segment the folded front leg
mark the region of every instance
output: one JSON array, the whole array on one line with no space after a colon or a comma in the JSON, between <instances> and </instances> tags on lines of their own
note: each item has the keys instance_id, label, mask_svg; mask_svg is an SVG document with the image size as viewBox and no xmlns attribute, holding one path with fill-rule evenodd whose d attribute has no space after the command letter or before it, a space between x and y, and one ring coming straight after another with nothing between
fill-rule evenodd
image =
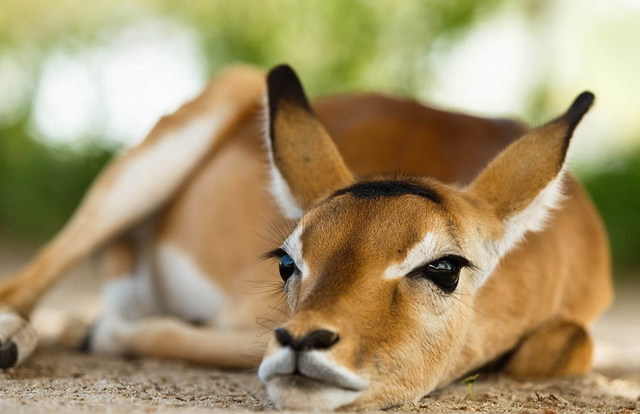
<instances>
[{"instance_id":1,"label":"folded front leg","mask_svg":"<svg viewBox=\"0 0 640 414\"><path fill-rule=\"evenodd\" d=\"M592 361L593 345L588 333L582 325L571 321L560 320L553 322L534 332L522 342L508 362L506 368L508 374L518 378L526 378L571 375L585 373L590 370Z\"/></svg>"}]
</instances>

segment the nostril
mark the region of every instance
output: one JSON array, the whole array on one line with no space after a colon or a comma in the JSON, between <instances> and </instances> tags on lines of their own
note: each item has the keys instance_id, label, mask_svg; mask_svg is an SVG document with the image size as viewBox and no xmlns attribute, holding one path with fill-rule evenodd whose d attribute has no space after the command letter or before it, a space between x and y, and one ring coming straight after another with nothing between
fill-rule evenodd
<instances>
[{"instance_id":1,"label":"nostril","mask_svg":"<svg viewBox=\"0 0 640 414\"><path fill-rule=\"evenodd\" d=\"M327 349L333 346L339 339L339 337L337 333L327 330L315 330L306 335L302 340L302 349Z\"/></svg>"},{"instance_id":2,"label":"nostril","mask_svg":"<svg viewBox=\"0 0 640 414\"><path fill-rule=\"evenodd\" d=\"M290 346L294 347L295 343L296 342L288 331L284 328L278 328L274 331L276 339L280 345L285 346L283 347Z\"/></svg>"},{"instance_id":3,"label":"nostril","mask_svg":"<svg viewBox=\"0 0 640 414\"><path fill-rule=\"evenodd\" d=\"M287 329L283 328L278 328L274 331L276 339L281 346L286 347L290 347L295 351L300 351L316 349L327 349L333 346L339 340L339 336L337 333L327 330L315 330L311 332L299 339L293 337Z\"/></svg>"}]
</instances>

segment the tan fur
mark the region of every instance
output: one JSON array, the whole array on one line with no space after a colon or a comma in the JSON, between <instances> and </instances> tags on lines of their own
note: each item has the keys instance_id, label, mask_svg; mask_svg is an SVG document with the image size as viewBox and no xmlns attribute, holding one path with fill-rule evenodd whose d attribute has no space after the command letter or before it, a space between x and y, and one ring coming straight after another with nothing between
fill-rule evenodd
<instances>
[{"instance_id":1,"label":"tan fur","mask_svg":"<svg viewBox=\"0 0 640 414\"><path fill-rule=\"evenodd\" d=\"M264 323L285 328L297 338L319 328L339 332L339 341L325 352L337 365L366 379L369 385L348 403L337 404L292 385L273 397L282 408L310 408L310 400L326 408L383 407L415 399L512 351L507 371L519 376L562 375L588 371L590 364L589 323L607 306L612 296L605 231L590 201L572 177L564 178L564 199L541 232L531 232L501 257L484 284L479 282L483 268L490 268L492 246L505 234L505 220L519 213L562 171L566 144L554 138L567 132L563 119L527 134L483 170L492 159L525 130L516 122L478 118L433 110L415 102L376 95L339 96L318 100L313 113L286 99L279 103L270 132L277 136L270 155L263 149L260 119L255 110L264 87L261 73L240 67L222 76L192 103L162 120L144 144L112 163L94 185L68 227L24 271L0 285L0 302L27 316L39 296L69 265L107 241L143 225L149 226L150 267L159 263L154 255L165 242L177 247L225 296L224 307L200 328L170 316L137 319L116 326L121 353L188 360L225 367L256 366L269 340L266 359L284 348L265 333ZM203 113L214 113L229 105L235 108L202 157L194 158L175 188L168 188L136 214L119 216L106 229L95 224L101 222L100 205L123 166L136 164L139 155L170 131L183 127ZM283 219L266 190L270 157L305 213L300 221L302 252L309 274L287 284L286 295L294 307L289 314L282 294L264 294L264 284L279 284L277 263L258 259L262 253L278 246L297 224ZM460 286L447 296L427 281L407 278L384 279L383 270L404 260L410 250L431 231L448 253L467 256L477 268L462 269ZM440 204L412 195L364 199L345 194L326 200L334 192L369 174L400 175L433 190L443 199ZM131 267L130 249L116 244L111 248L108 275ZM309 389L324 391L329 385L311 381Z\"/></svg>"},{"instance_id":2,"label":"tan fur","mask_svg":"<svg viewBox=\"0 0 640 414\"><path fill-rule=\"evenodd\" d=\"M285 181L290 183L292 192L295 196L299 204L305 208L312 206L314 202L328 195L329 191L337 185L341 187L348 185L352 180L352 176L323 126L308 112L297 107L288 107L285 102L283 107L272 121L274 133L278 134L282 139L278 140L277 145L273 145L273 158L280 164L286 164L287 168L282 170ZM301 172L307 170L311 171L322 168L323 173L312 180L305 180L306 175ZM302 143L299 137L304 137Z\"/></svg>"},{"instance_id":3,"label":"tan fur","mask_svg":"<svg viewBox=\"0 0 640 414\"><path fill-rule=\"evenodd\" d=\"M127 240L126 238L122 238L110 244L100 256L99 265L99 273L106 278L114 278L123 277L129 273L134 268L136 259L136 252L135 247L131 240Z\"/></svg>"},{"instance_id":4,"label":"tan fur","mask_svg":"<svg viewBox=\"0 0 640 414\"><path fill-rule=\"evenodd\" d=\"M511 376L523 378L557 376L583 373L585 368L590 365L593 352L593 345L585 328L573 322L557 321L541 328L530 336L525 338L523 342L519 345L518 350L509 360L505 370Z\"/></svg>"}]
</instances>

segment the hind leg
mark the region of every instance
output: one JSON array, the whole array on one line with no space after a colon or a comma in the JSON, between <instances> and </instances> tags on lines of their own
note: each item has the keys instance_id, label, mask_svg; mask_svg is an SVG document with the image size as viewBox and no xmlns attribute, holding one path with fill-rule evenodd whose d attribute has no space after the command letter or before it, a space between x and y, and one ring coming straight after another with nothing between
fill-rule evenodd
<instances>
[{"instance_id":1,"label":"hind leg","mask_svg":"<svg viewBox=\"0 0 640 414\"><path fill-rule=\"evenodd\" d=\"M259 70L245 67L233 67L214 79L194 101L186 104L174 113L160 120L141 145L116 158L107 166L96 180L69 222L24 268L0 282L0 368L7 368L25 359L35 348L36 336L26 320L40 298L69 268L104 244L156 213L181 189L197 167L230 136L230 132L256 110L264 89L264 76Z\"/></svg>"},{"instance_id":2,"label":"hind leg","mask_svg":"<svg viewBox=\"0 0 640 414\"><path fill-rule=\"evenodd\" d=\"M162 312L157 296L157 290L152 277L152 267L149 260L148 241L152 230L150 226L134 236L128 236L122 237L104 249L99 256L99 271L104 280L102 295L103 299L103 309L100 317L91 330L86 344L89 349L97 352L115 355L121 355L126 352L119 340L123 333L128 331L136 320Z\"/></svg>"},{"instance_id":3,"label":"hind leg","mask_svg":"<svg viewBox=\"0 0 640 414\"><path fill-rule=\"evenodd\" d=\"M589 371L591 367L593 349L593 345L588 333L583 326L574 322L560 320L549 324L534 333L524 340L507 363L505 371L510 375L519 378L543 377L581 374Z\"/></svg>"},{"instance_id":4,"label":"hind leg","mask_svg":"<svg viewBox=\"0 0 640 414\"><path fill-rule=\"evenodd\" d=\"M126 301L141 295L130 293L119 298L116 307L107 307L103 316L94 328L90 342L90 348L98 352L116 355L124 355L165 359L174 359L229 368L248 368L255 367L259 364L270 336L267 331L253 324L244 324L244 326L227 326L223 328L214 325L215 321L209 320L205 325L195 325L181 315L159 312L149 312L150 308L132 308ZM115 290L107 291L107 295L114 294ZM121 286L131 288L130 284ZM122 287L113 285L117 290ZM235 314L237 309L229 311Z\"/></svg>"},{"instance_id":5,"label":"hind leg","mask_svg":"<svg viewBox=\"0 0 640 414\"><path fill-rule=\"evenodd\" d=\"M90 348L96 351L110 354L182 360L220 367L237 368L256 367L260 361L270 337L269 331L255 324L256 315L268 315L270 300L241 296L232 301L215 294L193 279L198 275L188 275L193 269L184 262L170 263L174 257L170 255L162 259L153 261L153 273L143 271L146 265L137 262L146 255L137 248L122 243L110 250L105 257L105 271L109 271L111 279L105 287L105 313L96 325L90 340ZM163 248L154 248L152 253L160 255L170 252ZM207 306L206 302L219 302L219 306L212 308ZM197 326L191 323L194 318L205 324ZM196 307L184 308L178 304L196 304ZM133 274L129 277L119 278L113 276L120 274ZM237 276L242 279L247 276L242 271ZM205 298L196 296L205 291Z\"/></svg>"}]
</instances>

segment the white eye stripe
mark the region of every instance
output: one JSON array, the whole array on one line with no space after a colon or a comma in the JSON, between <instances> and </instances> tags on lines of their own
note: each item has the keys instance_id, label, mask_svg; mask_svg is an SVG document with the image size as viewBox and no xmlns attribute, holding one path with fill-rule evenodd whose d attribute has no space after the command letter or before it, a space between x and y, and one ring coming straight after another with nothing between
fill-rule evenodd
<instances>
[{"instance_id":1,"label":"white eye stripe","mask_svg":"<svg viewBox=\"0 0 640 414\"><path fill-rule=\"evenodd\" d=\"M300 223L294 230L291 234L284 242L281 247L293 260L300 271L303 278L308 274L308 268L306 264L303 259L302 250L302 246L301 235L303 231L303 227Z\"/></svg>"},{"instance_id":2,"label":"white eye stripe","mask_svg":"<svg viewBox=\"0 0 640 414\"><path fill-rule=\"evenodd\" d=\"M408 252L405 259L388 267L384 273L384 278L389 280L403 277L412 270L421 265L436 260L445 255L450 254L456 254L457 249L453 249L453 244L449 237L438 237L434 232L427 232L421 241L414 245Z\"/></svg>"}]
</instances>

